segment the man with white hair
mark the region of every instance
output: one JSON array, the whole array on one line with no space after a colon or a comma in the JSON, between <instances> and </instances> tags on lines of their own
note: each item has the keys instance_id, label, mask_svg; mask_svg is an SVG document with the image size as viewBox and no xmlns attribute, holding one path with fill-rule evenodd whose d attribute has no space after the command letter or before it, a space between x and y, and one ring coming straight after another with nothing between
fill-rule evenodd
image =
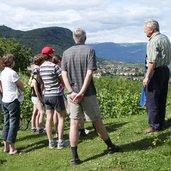
<instances>
[{"instance_id":1,"label":"man with white hair","mask_svg":"<svg viewBox=\"0 0 171 171\"><path fill-rule=\"evenodd\" d=\"M144 31L149 40L147 44L147 56L146 60L147 64L147 69L144 80L143 79L143 84L146 89L146 94L147 98L146 105L147 110L149 127L145 132L148 133L159 131L163 130L165 126L165 122L166 104L168 88L168 84L170 73L169 68L167 67L170 63L171 57L171 45L169 40L167 36L164 35L159 32L159 23L155 20L152 19L147 21L144 24Z\"/></svg>"},{"instance_id":2,"label":"man with white hair","mask_svg":"<svg viewBox=\"0 0 171 171\"><path fill-rule=\"evenodd\" d=\"M95 50L86 45L85 46L86 37L86 33L82 28L77 28L73 33L73 38L75 42L75 45L68 49L63 53L62 64L61 66L62 70L62 75L66 88L68 92L68 102L70 110L70 143L72 151L72 157L71 164L78 164L81 162L78 156L77 150L77 146L79 137L78 128L79 130L79 121L85 117L87 121L91 121L94 125L97 132L99 136L103 139L107 146L107 153L111 153L119 151L119 147L113 144L109 137L105 127L101 119L99 107L96 97L96 90L93 81L93 71L97 69L96 62Z\"/></svg>"}]
</instances>

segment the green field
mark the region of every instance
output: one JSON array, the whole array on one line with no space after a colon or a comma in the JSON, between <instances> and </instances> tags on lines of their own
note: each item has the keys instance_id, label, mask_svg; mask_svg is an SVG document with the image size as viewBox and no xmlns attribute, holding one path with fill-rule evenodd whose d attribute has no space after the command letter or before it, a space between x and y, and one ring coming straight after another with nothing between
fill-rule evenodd
<instances>
[{"instance_id":1,"label":"green field","mask_svg":"<svg viewBox=\"0 0 171 171\"><path fill-rule=\"evenodd\" d=\"M71 153L70 148L60 150L54 149L48 149L48 141L46 135L41 135L37 133L33 134L30 130L21 130L19 131L16 145L20 151L19 154L11 156L7 154L3 153L3 146L0 147L0 171L53 171L57 170L62 171L171 171L171 102L171 86L169 90L167 109L166 122L166 129L161 132L157 132L149 134L145 134L144 131L148 126L147 121L147 117L144 111L133 115L127 115L115 118L106 117L104 120L105 125L113 142L122 146L122 151L114 154L105 154L104 151L107 147L99 137L98 138L94 130L85 139L80 139L78 147L79 156L83 163L76 166L70 165ZM66 125L65 130L65 139L68 140L69 125ZM93 129L91 123L86 123L86 128Z\"/></svg>"},{"instance_id":2,"label":"green field","mask_svg":"<svg viewBox=\"0 0 171 171\"><path fill-rule=\"evenodd\" d=\"M104 121L107 129L108 130L112 140L116 143L122 145L122 152L117 153L109 155L110 154L105 155L103 151L106 147L104 143L97 136L95 132L93 132L84 139L81 139L79 143L79 155L83 163L77 166L72 166L70 163L71 154L70 147L62 150L56 150L58 149L51 150L47 148L48 143L47 138L48 137L37 134L33 134L29 131L19 131L17 145L18 149L22 152L20 154L12 156L3 153L3 147L0 148L1 151L0 156L0 171L51 171L55 170L68 171L73 170L78 171L89 170L93 171L98 170L109 171L113 170L136 171L146 171L144 170L153 171L171 171L171 137L170 139L171 131L171 127L170 129L171 122L170 118L171 116L168 112L167 117L167 128L165 131L156 133L148 134L148 135L143 132L147 126L146 115L139 115L132 116L128 118L112 119L107 119ZM66 128L65 138L68 139L68 129ZM91 125L87 124L86 123L86 127L91 128Z\"/></svg>"}]
</instances>

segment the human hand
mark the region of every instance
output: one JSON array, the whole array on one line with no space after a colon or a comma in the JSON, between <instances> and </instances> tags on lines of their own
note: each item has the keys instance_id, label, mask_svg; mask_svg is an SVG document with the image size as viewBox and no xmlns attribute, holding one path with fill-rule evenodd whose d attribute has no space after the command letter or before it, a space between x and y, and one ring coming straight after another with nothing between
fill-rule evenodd
<instances>
[{"instance_id":1,"label":"human hand","mask_svg":"<svg viewBox=\"0 0 171 171\"><path fill-rule=\"evenodd\" d=\"M147 87L147 86L149 82L149 77L145 77L143 81L143 86L146 87Z\"/></svg>"},{"instance_id":2,"label":"human hand","mask_svg":"<svg viewBox=\"0 0 171 171\"><path fill-rule=\"evenodd\" d=\"M79 93L77 94L76 95L73 99L72 99L74 103L78 103L76 104L80 103L83 97L83 94Z\"/></svg>"},{"instance_id":3,"label":"human hand","mask_svg":"<svg viewBox=\"0 0 171 171\"><path fill-rule=\"evenodd\" d=\"M73 101L73 100L77 94L78 93L73 92L72 93L68 95L71 100Z\"/></svg>"}]
</instances>

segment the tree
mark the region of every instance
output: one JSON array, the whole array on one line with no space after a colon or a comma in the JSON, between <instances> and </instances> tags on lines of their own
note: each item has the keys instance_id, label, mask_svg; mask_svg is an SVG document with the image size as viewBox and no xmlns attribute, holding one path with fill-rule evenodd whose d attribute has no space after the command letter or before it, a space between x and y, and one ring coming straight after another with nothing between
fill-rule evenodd
<instances>
[{"instance_id":1,"label":"tree","mask_svg":"<svg viewBox=\"0 0 171 171\"><path fill-rule=\"evenodd\" d=\"M0 54L1 58L4 54L8 53L12 53L15 57L15 68L13 68L17 71L24 71L26 70L28 65L29 65L30 60L32 57L32 53L31 49L27 48L23 45L19 43L14 39L2 38L0 38Z\"/></svg>"}]
</instances>

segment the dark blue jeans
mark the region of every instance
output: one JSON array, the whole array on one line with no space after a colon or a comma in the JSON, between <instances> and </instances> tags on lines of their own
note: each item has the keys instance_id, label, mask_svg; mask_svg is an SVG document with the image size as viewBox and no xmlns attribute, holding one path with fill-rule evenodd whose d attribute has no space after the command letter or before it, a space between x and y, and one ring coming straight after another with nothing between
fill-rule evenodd
<instances>
[{"instance_id":1,"label":"dark blue jeans","mask_svg":"<svg viewBox=\"0 0 171 171\"><path fill-rule=\"evenodd\" d=\"M146 106L148 116L148 120L149 126L156 130L161 130L164 128L165 124L166 103L167 97L168 88L168 84L170 73L168 67L160 67L154 70L154 74L151 79L146 90L146 99L147 97Z\"/></svg>"},{"instance_id":2,"label":"dark blue jeans","mask_svg":"<svg viewBox=\"0 0 171 171\"><path fill-rule=\"evenodd\" d=\"M2 138L5 142L6 141L11 144L15 143L18 130L19 130L20 113L20 103L17 99L12 102L8 103L2 103L4 112L4 125L2 133Z\"/></svg>"}]
</instances>

